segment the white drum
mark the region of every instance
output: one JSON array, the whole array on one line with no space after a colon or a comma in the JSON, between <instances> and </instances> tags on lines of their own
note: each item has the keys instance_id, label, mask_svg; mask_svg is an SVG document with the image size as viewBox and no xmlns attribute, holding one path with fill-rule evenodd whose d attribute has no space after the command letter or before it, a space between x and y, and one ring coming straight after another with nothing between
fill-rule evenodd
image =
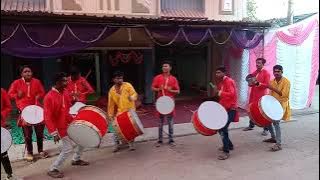
<instances>
[{"instance_id":1,"label":"white drum","mask_svg":"<svg viewBox=\"0 0 320 180\"><path fill-rule=\"evenodd\" d=\"M284 111L279 101L274 97L270 95L266 95L262 97L260 101L260 107L263 111L264 115L265 115L270 119L276 121L280 121L282 118L284 114Z\"/></svg>"},{"instance_id":2,"label":"white drum","mask_svg":"<svg viewBox=\"0 0 320 180\"><path fill-rule=\"evenodd\" d=\"M227 112L223 106L218 103L211 101L205 101L207 102L203 102L198 109L198 118L202 125L209 129L214 130L218 130L222 128L226 125L228 120L228 116Z\"/></svg>"},{"instance_id":3,"label":"white drum","mask_svg":"<svg viewBox=\"0 0 320 180\"><path fill-rule=\"evenodd\" d=\"M36 124L41 123L44 119L44 112L42 107L35 105L29 105L22 110L21 117L23 120L30 124Z\"/></svg>"},{"instance_id":4,"label":"white drum","mask_svg":"<svg viewBox=\"0 0 320 180\"><path fill-rule=\"evenodd\" d=\"M162 96L158 98L156 102L156 109L160 114L165 115L169 114L173 112L175 107L175 103L173 99L171 97L167 96Z\"/></svg>"},{"instance_id":5,"label":"white drum","mask_svg":"<svg viewBox=\"0 0 320 180\"><path fill-rule=\"evenodd\" d=\"M10 132L6 129L2 127L1 128L1 154L7 151L8 151L12 144L12 137Z\"/></svg>"},{"instance_id":6,"label":"white drum","mask_svg":"<svg viewBox=\"0 0 320 180\"><path fill-rule=\"evenodd\" d=\"M81 110L79 109L85 106L87 105L81 102L77 102L70 108L69 113L71 115L77 115L79 110Z\"/></svg>"}]
</instances>

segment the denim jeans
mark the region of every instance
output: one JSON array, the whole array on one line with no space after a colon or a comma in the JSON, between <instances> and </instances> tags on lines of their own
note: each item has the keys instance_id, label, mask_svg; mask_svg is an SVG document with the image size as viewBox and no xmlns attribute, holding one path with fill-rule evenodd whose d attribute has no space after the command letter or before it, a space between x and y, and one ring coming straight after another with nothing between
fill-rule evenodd
<instances>
[{"instance_id":1,"label":"denim jeans","mask_svg":"<svg viewBox=\"0 0 320 180\"><path fill-rule=\"evenodd\" d=\"M252 128L256 127L255 126L254 122L250 119L249 123L249 127ZM263 130L268 131L269 130L268 127L264 127Z\"/></svg>"},{"instance_id":2,"label":"denim jeans","mask_svg":"<svg viewBox=\"0 0 320 180\"><path fill-rule=\"evenodd\" d=\"M73 161L77 161L80 160L80 157L84 149L82 146L78 145L75 146L75 150L74 147L75 143L67 136L61 139L62 143L62 147L59 155L53 164L51 165L50 170L51 171L55 169L59 170L63 164L66 159L70 156L74 148L74 152Z\"/></svg>"},{"instance_id":3,"label":"denim jeans","mask_svg":"<svg viewBox=\"0 0 320 180\"><path fill-rule=\"evenodd\" d=\"M271 137L275 139L277 144L280 145L281 145L281 132L280 125L280 121L273 121L273 123L269 126L268 127L269 132L270 130ZM275 129L275 131L273 130ZM274 129L273 128L274 126Z\"/></svg>"},{"instance_id":4,"label":"denim jeans","mask_svg":"<svg viewBox=\"0 0 320 180\"><path fill-rule=\"evenodd\" d=\"M225 153L229 153L231 147L232 149L233 147L233 145L229 137L228 128L231 122L233 122L235 118L236 112L236 110L232 110L228 111L228 119L227 123L223 128L218 131L221 137L223 145L223 150Z\"/></svg>"},{"instance_id":5,"label":"denim jeans","mask_svg":"<svg viewBox=\"0 0 320 180\"><path fill-rule=\"evenodd\" d=\"M159 141L162 141L163 139L163 129L164 119L166 118L168 122L169 136L169 141L173 141L173 124L174 124L172 115L160 115L159 128Z\"/></svg>"}]
</instances>

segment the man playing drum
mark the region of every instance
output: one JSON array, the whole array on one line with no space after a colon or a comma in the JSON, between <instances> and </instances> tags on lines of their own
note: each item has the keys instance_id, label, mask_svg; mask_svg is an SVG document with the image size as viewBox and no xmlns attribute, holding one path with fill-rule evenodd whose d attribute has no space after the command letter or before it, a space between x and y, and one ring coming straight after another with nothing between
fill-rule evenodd
<instances>
[{"instance_id":1,"label":"man playing drum","mask_svg":"<svg viewBox=\"0 0 320 180\"><path fill-rule=\"evenodd\" d=\"M41 81L33 77L33 73L30 67L25 65L20 68L21 78L14 81L11 85L8 92L10 98L15 100L16 106L21 113L25 107L32 105L40 105L40 101L43 97L45 95L45 91ZM48 157L48 153L43 150L44 126L45 128L44 122L33 125L28 123L19 115L18 122L18 126L22 128L24 136L27 152L26 161L33 161L33 150L32 139L33 127L34 127L37 139L37 143L38 151L41 157L44 158Z\"/></svg>"},{"instance_id":2,"label":"man playing drum","mask_svg":"<svg viewBox=\"0 0 320 180\"><path fill-rule=\"evenodd\" d=\"M223 143L223 147L218 149L224 153L220 155L218 157L219 160L224 160L229 158L229 151L234 149L234 147L229 137L228 128L231 122L233 122L237 121L238 115L236 110L237 108L237 89L234 80L229 77L226 76L226 68L224 67L219 67L216 71L216 77L217 87L213 87L213 92L215 96L219 96L219 102L226 110L228 114L228 119L227 123L223 128L219 130L219 133L221 137Z\"/></svg>"},{"instance_id":3,"label":"man playing drum","mask_svg":"<svg viewBox=\"0 0 320 180\"><path fill-rule=\"evenodd\" d=\"M1 89L1 127L5 128L6 124L6 120L12 109L12 108L9 97L6 91L2 88ZM1 162L7 175L7 179L11 179L13 178L13 174L11 165L8 154L7 152L3 152L5 153L1 153Z\"/></svg>"},{"instance_id":4,"label":"man playing drum","mask_svg":"<svg viewBox=\"0 0 320 180\"><path fill-rule=\"evenodd\" d=\"M135 111L135 102L137 99L137 94L133 86L128 82L123 82L124 73L119 71L115 71L113 75L113 80L114 84L110 89L108 95L108 110L107 110L110 120L113 121L115 117L119 114L127 111L131 109ZM115 147L113 152L116 152L120 150L120 140L117 134L115 132L113 137L115 143ZM131 151L135 150L134 143L134 142L135 141L127 143L129 144L129 148Z\"/></svg>"},{"instance_id":5,"label":"man playing drum","mask_svg":"<svg viewBox=\"0 0 320 180\"><path fill-rule=\"evenodd\" d=\"M153 80L152 86L152 90L156 92L158 98L162 96L168 96L174 99L174 96L180 93L180 89L179 84L176 78L172 75L171 74L172 67L171 62L165 60L162 64L162 74L157 75ZM173 127L174 121L173 123L174 110L173 112L167 115L159 114L160 118L159 127L159 137L156 146L157 147L161 146L163 143L163 127L164 119L166 118L168 122L169 132L169 144L174 146L175 144L173 138Z\"/></svg>"},{"instance_id":6,"label":"man playing drum","mask_svg":"<svg viewBox=\"0 0 320 180\"><path fill-rule=\"evenodd\" d=\"M59 156L51 166L49 170L48 175L54 178L60 178L65 177L63 173L59 171L64 162L72 152L74 142L68 137L67 132L68 125L71 123L72 119L71 115L69 113L69 109L71 105L71 101L69 95L65 89L67 85L67 75L64 73L57 73L53 79L54 86L52 88L46 95L44 99L44 115L45 123L47 127L49 132L54 138L54 142L62 141L62 147ZM77 145L75 149L75 153L72 161L72 165L85 166L89 165L89 163L82 160L80 158L84 148L78 145Z\"/></svg>"},{"instance_id":7,"label":"man playing drum","mask_svg":"<svg viewBox=\"0 0 320 180\"><path fill-rule=\"evenodd\" d=\"M282 119L286 121L289 121L291 116L291 111L289 103L290 89L290 81L286 78L282 76L283 72L283 67L280 65L275 65L273 68L273 73L275 78L273 79L267 87L270 89L270 95L276 98L280 103L284 111L284 114ZM264 142L275 143L276 143L271 149L271 151L278 151L282 149L281 144L281 136L280 121L273 121L273 122L268 128L270 132L272 138L264 140ZM274 134L273 126L274 126L275 132Z\"/></svg>"},{"instance_id":8,"label":"man playing drum","mask_svg":"<svg viewBox=\"0 0 320 180\"><path fill-rule=\"evenodd\" d=\"M264 58L259 58L257 59L256 60L256 64L257 70L251 74L251 78L254 78L254 81L248 81L248 84L251 89L249 99L249 104L253 103L251 102L259 101L261 97L267 94L267 87L263 85L267 85L270 81L270 75L268 71L264 69L263 68L266 61ZM242 130L246 131L253 130L253 129L255 125L251 119L249 122L249 126ZM268 132L268 129L265 127L262 133L263 136L266 136Z\"/></svg>"},{"instance_id":9,"label":"man playing drum","mask_svg":"<svg viewBox=\"0 0 320 180\"><path fill-rule=\"evenodd\" d=\"M70 99L74 102L81 102L85 104L86 104L88 95L89 95L95 92L89 83L85 78L81 76L79 69L76 67L72 67L70 71L70 75L71 75L68 79L67 92L71 95L72 99Z\"/></svg>"}]
</instances>

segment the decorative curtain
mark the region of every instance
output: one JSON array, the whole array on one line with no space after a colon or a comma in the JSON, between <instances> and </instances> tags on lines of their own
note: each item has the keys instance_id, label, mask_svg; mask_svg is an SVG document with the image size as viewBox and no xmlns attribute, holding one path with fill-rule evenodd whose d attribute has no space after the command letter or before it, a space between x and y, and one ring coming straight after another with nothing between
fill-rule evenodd
<instances>
[{"instance_id":1,"label":"decorative curtain","mask_svg":"<svg viewBox=\"0 0 320 180\"><path fill-rule=\"evenodd\" d=\"M104 39L113 33L119 28L109 27L105 25L93 24L5 24L5 23L1 25L1 51L7 54L25 58L45 58L62 56L68 54L81 50L94 45L94 43Z\"/></svg>"}]
</instances>

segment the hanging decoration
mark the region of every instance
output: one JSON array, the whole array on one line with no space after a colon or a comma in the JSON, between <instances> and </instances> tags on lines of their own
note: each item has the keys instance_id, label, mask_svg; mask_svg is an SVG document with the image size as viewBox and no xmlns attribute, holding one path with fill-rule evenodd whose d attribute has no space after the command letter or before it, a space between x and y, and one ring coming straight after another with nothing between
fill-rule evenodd
<instances>
[{"instance_id":1,"label":"hanging decoration","mask_svg":"<svg viewBox=\"0 0 320 180\"><path fill-rule=\"evenodd\" d=\"M110 55L109 56L109 61L113 67L119 66L120 63L126 64L130 63L137 64L141 64L143 61L143 54L141 52L132 50L133 51L128 52L127 54L126 51L117 51L114 56Z\"/></svg>"}]
</instances>

